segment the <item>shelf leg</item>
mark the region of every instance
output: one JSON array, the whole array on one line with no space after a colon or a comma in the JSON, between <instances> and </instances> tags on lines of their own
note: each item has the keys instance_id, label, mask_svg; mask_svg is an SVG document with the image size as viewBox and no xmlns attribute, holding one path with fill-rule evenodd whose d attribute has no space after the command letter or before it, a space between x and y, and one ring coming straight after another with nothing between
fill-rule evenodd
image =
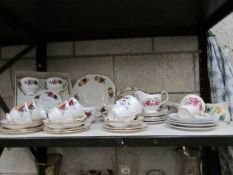
<instances>
[{"instance_id":1,"label":"shelf leg","mask_svg":"<svg viewBox=\"0 0 233 175\"><path fill-rule=\"evenodd\" d=\"M34 156L36 160L37 163L47 163L48 159L47 161L47 148L45 147L36 147L34 148L29 148L31 152ZM45 166L38 166L38 164L37 164L37 168L38 172L39 175L45 175Z\"/></svg>"}]
</instances>

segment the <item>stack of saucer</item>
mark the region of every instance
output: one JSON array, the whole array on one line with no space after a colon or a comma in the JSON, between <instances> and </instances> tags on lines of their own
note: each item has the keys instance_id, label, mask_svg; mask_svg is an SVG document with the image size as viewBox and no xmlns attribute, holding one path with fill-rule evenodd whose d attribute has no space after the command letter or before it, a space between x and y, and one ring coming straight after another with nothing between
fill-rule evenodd
<instances>
[{"instance_id":1,"label":"stack of saucer","mask_svg":"<svg viewBox=\"0 0 233 175\"><path fill-rule=\"evenodd\" d=\"M113 132L124 133L133 132L137 132L145 130L147 128L147 124L143 122L143 119L145 119L141 116L135 116L135 118L131 120L110 120L107 116L104 120L103 128L107 131Z\"/></svg>"},{"instance_id":2,"label":"stack of saucer","mask_svg":"<svg viewBox=\"0 0 233 175\"><path fill-rule=\"evenodd\" d=\"M82 132L88 130L90 128L91 124L87 119L85 115L84 116L79 118L80 119L76 119L73 121L64 121L58 122L60 121L55 122L48 119L44 120L44 131L51 134L67 134L71 133Z\"/></svg>"},{"instance_id":3,"label":"stack of saucer","mask_svg":"<svg viewBox=\"0 0 233 175\"><path fill-rule=\"evenodd\" d=\"M160 111L156 112L145 113L145 111L143 114L144 118L144 122L146 122L148 124L155 124L164 123L165 121L166 119L167 121L169 111L168 109L162 108Z\"/></svg>"},{"instance_id":4,"label":"stack of saucer","mask_svg":"<svg viewBox=\"0 0 233 175\"><path fill-rule=\"evenodd\" d=\"M10 112L6 114L6 119L1 120L0 123L0 132L6 134L23 134L27 133L36 132L42 130L42 120L45 116L44 117L45 112L43 108L40 108L35 105L34 101L31 102L20 105L19 105L13 108L12 108Z\"/></svg>"},{"instance_id":5,"label":"stack of saucer","mask_svg":"<svg viewBox=\"0 0 233 175\"><path fill-rule=\"evenodd\" d=\"M128 95L118 100L114 106L113 104L113 106L109 112L108 115L104 120L103 128L108 131L113 132L136 132L144 130L147 128L147 123L146 125L143 121L143 117L139 115L142 113L142 107L140 103L135 97Z\"/></svg>"},{"instance_id":6,"label":"stack of saucer","mask_svg":"<svg viewBox=\"0 0 233 175\"><path fill-rule=\"evenodd\" d=\"M30 133L34 132L41 131L43 127L42 128L42 124L43 124L41 120L33 121L26 123L12 123L5 119L0 121L1 126L0 128L0 132L4 134L23 134Z\"/></svg>"},{"instance_id":7,"label":"stack of saucer","mask_svg":"<svg viewBox=\"0 0 233 175\"><path fill-rule=\"evenodd\" d=\"M171 127L177 129L185 130L196 131L200 131L216 129L216 128L218 125L218 118L214 116L204 117L206 118L201 118L197 116L192 118L184 118L180 117L178 113L172 113L174 114L170 114L168 120L167 119L167 124Z\"/></svg>"},{"instance_id":8,"label":"stack of saucer","mask_svg":"<svg viewBox=\"0 0 233 175\"><path fill-rule=\"evenodd\" d=\"M84 109L75 98L70 98L70 100L66 101L63 103L50 110L48 114L48 119L44 120L44 131L48 133L55 134L65 134L72 133L81 132L85 131L89 129L93 120L93 117L85 114L85 110Z\"/></svg>"}]
</instances>

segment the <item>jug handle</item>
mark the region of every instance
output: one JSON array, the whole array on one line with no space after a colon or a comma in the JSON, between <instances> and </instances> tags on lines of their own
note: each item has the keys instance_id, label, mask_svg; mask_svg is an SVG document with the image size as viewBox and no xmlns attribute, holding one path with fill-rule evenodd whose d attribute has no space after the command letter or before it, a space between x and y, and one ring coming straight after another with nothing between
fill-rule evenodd
<instances>
[{"instance_id":1,"label":"jug handle","mask_svg":"<svg viewBox=\"0 0 233 175\"><path fill-rule=\"evenodd\" d=\"M161 102L161 105L167 102L169 98L169 96L167 92L166 91L162 91L161 94L162 97L164 93L165 96L166 94L166 99L165 100Z\"/></svg>"}]
</instances>

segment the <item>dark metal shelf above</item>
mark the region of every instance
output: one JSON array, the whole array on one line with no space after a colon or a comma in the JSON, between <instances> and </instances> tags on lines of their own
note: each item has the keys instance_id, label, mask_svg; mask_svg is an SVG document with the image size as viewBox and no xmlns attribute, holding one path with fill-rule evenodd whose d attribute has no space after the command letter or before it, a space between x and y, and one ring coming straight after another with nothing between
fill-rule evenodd
<instances>
[{"instance_id":1,"label":"dark metal shelf above","mask_svg":"<svg viewBox=\"0 0 233 175\"><path fill-rule=\"evenodd\" d=\"M38 0L26 0L22 1L18 0L0 0L0 45L8 45L25 44L39 40L50 42L70 40L104 39L113 38L139 37L160 36L185 35L196 35L203 31L207 30L232 11L233 5L233 0L138 0L51 0L44 1Z\"/></svg>"}]
</instances>

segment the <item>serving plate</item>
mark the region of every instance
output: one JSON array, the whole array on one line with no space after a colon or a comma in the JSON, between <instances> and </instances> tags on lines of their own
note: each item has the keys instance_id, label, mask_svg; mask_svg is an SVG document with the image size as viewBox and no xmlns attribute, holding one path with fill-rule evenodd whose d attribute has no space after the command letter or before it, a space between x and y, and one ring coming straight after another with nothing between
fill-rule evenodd
<instances>
[{"instance_id":1,"label":"serving plate","mask_svg":"<svg viewBox=\"0 0 233 175\"><path fill-rule=\"evenodd\" d=\"M97 107L101 110L102 108L107 106L113 104L115 100L115 86L111 79L108 77L103 75L95 74L90 74L85 76L78 79L74 86L72 91L72 95L84 106L89 107Z\"/></svg>"}]
</instances>

